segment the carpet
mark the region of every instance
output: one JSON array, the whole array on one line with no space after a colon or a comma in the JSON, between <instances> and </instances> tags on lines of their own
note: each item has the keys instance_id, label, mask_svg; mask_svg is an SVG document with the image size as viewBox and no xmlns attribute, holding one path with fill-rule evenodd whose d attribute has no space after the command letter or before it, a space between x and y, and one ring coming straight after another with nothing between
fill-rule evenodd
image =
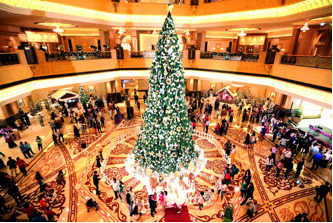
<instances>
[{"instance_id":1,"label":"carpet","mask_svg":"<svg viewBox=\"0 0 333 223\"><path fill-rule=\"evenodd\" d=\"M189 213L186 205L181 209L183 210L182 213L178 214L177 213L177 209L175 208L166 208L165 213L165 222L188 222L192 221L190 219Z\"/></svg>"}]
</instances>

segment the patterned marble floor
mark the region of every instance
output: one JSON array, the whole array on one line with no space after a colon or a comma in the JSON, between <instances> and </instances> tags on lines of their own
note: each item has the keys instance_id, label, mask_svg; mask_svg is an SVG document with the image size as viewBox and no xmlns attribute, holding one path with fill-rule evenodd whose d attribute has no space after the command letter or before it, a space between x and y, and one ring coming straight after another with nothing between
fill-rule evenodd
<instances>
[{"instance_id":1,"label":"patterned marble floor","mask_svg":"<svg viewBox=\"0 0 333 223\"><path fill-rule=\"evenodd\" d=\"M222 145L228 140L237 145L237 150L235 162L237 167L241 170L227 190L224 198L221 202L219 196L215 201L205 204L203 210L199 212L197 204L188 206L189 213L192 221L222 221L220 217L224 210L227 203L232 203L234 207L234 221L258 221L262 222L281 221L288 221L298 213L304 212L308 214L310 221L332 221L332 200L331 193L319 206L314 200L316 185L321 185L322 181L319 177L312 176L308 168L301 173L301 183L297 185L292 172L288 179L274 177L274 167L269 174L264 171L266 158L272 145L267 141L259 142L255 145L254 150L248 151L242 147L246 132L241 127L231 127L226 136L220 137L216 136ZM74 139L71 133L65 136L65 143L55 146L51 143L44 150L34 161L29 168L28 176L23 177L19 176L18 185L25 200L29 200L35 207L40 208L37 199L39 192L39 186L35 178L36 171L40 171L46 182L54 182L57 172L61 169L66 173L65 182L55 187L56 204L49 204L56 213L58 221L99 221L130 221L127 205L119 199L115 201L111 187L101 180L100 185L101 195L94 194L96 189L92 182L93 171L98 170L95 160L97 153L101 151L105 154L112 139L142 124L140 115L131 120L125 120L117 125L109 123L103 133L96 135L92 133L83 134L80 139ZM107 168L106 172L109 176L116 177L124 182L127 190L131 185L134 189L136 199L147 201L147 192L144 184L126 172L124 163L137 138L133 137L116 146L107 162ZM196 144L203 148L207 159L206 165L195 179L195 195L202 190L213 188L215 183L224 169L225 164L215 146L205 139L194 137ZM257 213L251 220L246 214L247 206L240 206L241 198L239 188L239 184L246 169L250 169L253 176L252 181L255 186L254 196L260 205ZM140 221L164 221L163 211L159 209L154 219L145 210L147 206L139 207L144 213ZM99 212L92 211L87 213L84 200L90 196L100 204ZM80 148L80 142L83 138L87 142L89 154L86 158ZM6 195L8 202L14 209L16 205L12 198ZM19 211L21 220L27 219L25 214Z\"/></svg>"}]
</instances>

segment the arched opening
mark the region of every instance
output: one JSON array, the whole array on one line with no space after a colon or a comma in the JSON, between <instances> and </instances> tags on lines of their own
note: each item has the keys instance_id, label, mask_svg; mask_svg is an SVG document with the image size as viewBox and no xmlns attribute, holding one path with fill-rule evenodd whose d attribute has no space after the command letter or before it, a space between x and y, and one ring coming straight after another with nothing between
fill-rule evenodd
<instances>
[{"instance_id":1,"label":"arched opening","mask_svg":"<svg viewBox=\"0 0 333 223\"><path fill-rule=\"evenodd\" d=\"M124 50L129 50L127 51L131 52L131 44L130 44L128 39L126 35L122 35L124 36L121 36L120 41L121 39L121 46L122 46Z\"/></svg>"},{"instance_id":2,"label":"arched opening","mask_svg":"<svg viewBox=\"0 0 333 223\"><path fill-rule=\"evenodd\" d=\"M332 32L330 31L325 31L319 35L318 38L317 45L316 43L317 50L316 54L322 56L332 56Z\"/></svg>"},{"instance_id":3,"label":"arched opening","mask_svg":"<svg viewBox=\"0 0 333 223\"><path fill-rule=\"evenodd\" d=\"M186 50L187 48L186 49L187 43L187 39L183 36L182 36L179 41L179 47L180 51Z\"/></svg>"}]
</instances>

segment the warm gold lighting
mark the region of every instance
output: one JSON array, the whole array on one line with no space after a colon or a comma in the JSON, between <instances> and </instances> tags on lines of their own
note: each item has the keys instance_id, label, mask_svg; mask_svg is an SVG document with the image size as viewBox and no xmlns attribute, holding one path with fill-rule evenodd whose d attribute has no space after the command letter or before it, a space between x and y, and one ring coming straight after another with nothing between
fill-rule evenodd
<instances>
[{"instance_id":1,"label":"warm gold lighting","mask_svg":"<svg viewBox=\"0 0 333 223\"><path fill-rule=\"evenodd\" d=\"M71 24L65 23L35 23L35 24L48 27L54 27L69 28L78 27L78 25Z\"/></svg>"},{"instance_id":2,"label":"warm gold lighting","mask_svg":"<svg viewBox=\"0 0 333 223\"><path fill-rule=\"evenodd\" d=\"M307 0L283 7L246 11L211 15L201 16L173 16L175 23L182 24L201 24L217 22L236 21L255 19L272 18L278 18L312 10L332 5L332 0ZM147 22L154 23L158 23L162 24L165 20L165 16L143 15L128 15L111 13L87 9L45 1L35 0L0 0L1 3L15 7L18 7L33 10L38 10L55 13L65 14L71 16L76 16L101 20L126 23L126 22L147 23Z\"/></svg>"},{"instance_id":3,"label":"warm gold lighting","mask_svg":"<svg viewBox=\"0 0 333 223\"><path fill-rule=\"evenodd\" d=\"M53 31L59 34L64 32L64 31L62 28L61 30L58 24L55 30L54 28Z\"/></svg>"},{"instance_id":4,"label":"warm gold lighting","mask_svg":"<svg viewBox=\"0 0 333 223\"><path fill-rule=\"evenodd\" d=\"M248 28L244 27L246 28L235 28L225 29L228 31L232 31L236 32L243 31L256 31L261 29L257 28Z\"/></svg>"},{"instance_id":5,"label":"warm gold lighting","mask_svg":"<svg viewBox=\"0 0 333 223\"><path fill-rule=\"evenodd\" d=\"M6 104L6 101L14 98L18 98L29 93L34 90L42 89L59 86L69 85L74 84L95 83L109 81L118 78L124 79L129 78L133 78L140 79L149 77L149 71L141 70L143 71L136 71L131 70L127 71L100 72L87 75L81 75L57 78L54 78L32 81L22 84L0 90L0 105ZM290 83L269 78L255 77L217 72L193 71L189 70L185 72L185 77L197 77L203 80L206 79L218 81L224 81L227 83L244 84L251 84L272 87L279 90L293 94L300 96L298 97L308 98L321 103L331 106L332 104L332 93L322 91L311 88Z\"/></svg>"},{"instance_id":6,"label":"warm gold lighting","mask_svg":"<svg viewBox=\"0 0 333 223\"><path fill-rule=\"evenodd\" d=\"M309 30L308 23L305 23L303 27L301 29L302 32L305 32Z\"/></svg>"},{"instance_id":7,"label":"warm gold lighting","mask_svg":"<svg viewBox=\"0 0 333 223\"><path fill-rule=\"evenodd\" d=\"M118 34L122 35L125 31L124 29L120 28L119 29Z\"/></svg>"},{"instance_id":8,"label":"warm gold lighting","mask_svg":"<svg viewBox=\"0 0 333 223\"><path fill-rule=\"evenodd\" d=\"M247 35L246 32L245 34L243 30L240 31L242 32L236 35L240 36L242 38Z\"/></svg>"}]
</instances>

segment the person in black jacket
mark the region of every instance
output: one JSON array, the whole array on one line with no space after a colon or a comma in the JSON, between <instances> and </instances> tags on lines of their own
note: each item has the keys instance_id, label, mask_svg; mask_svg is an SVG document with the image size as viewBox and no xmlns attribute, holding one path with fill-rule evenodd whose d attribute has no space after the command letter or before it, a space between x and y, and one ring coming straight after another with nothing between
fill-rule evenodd
<instances>
[{"instance_id":1,"label":"person in black jacket","mask_svg":"<svg viewBox=\"0 0 333 223\"><path fill-rule=\"evenodd\" d=\"M96 194L99 195L100 194L99 187L99 181L100 179L98 173L97 175L97 171L94 171L93 180L93 182L96 187Z\"/></svg>"},{"instance_id":2,"label":"person in black jacket","mask_svg":"<svg viewBox=\"0 0 333 223\"><path fill-rule=\"evenodd\" d=\"M304 158L301 158L300 162L297 164L296 173L294 177L294 178L298 178L300 174L302 169L303 169L304 163Z\"/></svg>"},{"instance_id":3,"label":"person in black jacket","mask_svg":"<svg viewBox=\"0 0 333 223\"><path fill-rule=\"evenodd\" d=\"M292 159L288 159L287 161L287 158L284 167L285 165L286 169L284 177L287 178L288 174L293 170L293 161Z\"/></svg>"},{"instance_id":4,"label":"person in black jacket","mask_svg":"<svg viewBox=\"0 0 333 223\"><path fill-rule=\"evenodd\" d=\"M317 199L318 204L320 203L323 198L325 198L330 191L329 182L326 182L325 185L322 185L318 188L317 186L316 189L317 193L315 199L316 201ZM318 199L319 196L319 201Z\"/></svg>"},{"instance_id":5,"label":"person in black jacket","mask_svg":"<svg viewBox=\"0 0 333 223\"><path fill-rule=\"evenodd\" d=\"M298 213L300 214L296 215L294 219L291 219L291 222L309 222L309 219L307 217L307 213L303 212L304 213Z\"/></svg>"},{"instance_id":6,"label":"person in black jacket","mask_svg":"<svg viewBox=\"0 0 333 223\"><path fill-rule=\"evenodd\" d=\"M19 205L24 201L20 193L19 188L16 184L12 183L9 188L7 192L10 195L14 198L15 202Z\"/></svg>"},{"instance_id":7,"label":"person in black jacket","mask_svg":"<svg viewBox=\"0 0 333 223\"><path fill-rule=\"evenodd\" d=\"M151 212L151 216L154 217L154 213L158 213L156 211L156 202L158 202L154 200L154 195L150 195L149 197L149 201Z\"/></svg>"},{"instance_id":8,"label":"person in black jacket","mask_svg":"<svg viewBox=\"0 0 333 223\"><path fill-rule=\"evenodd\" d=\"M246 191L246 196L244 200L240 205L244 205L247 201L249 197L250 198L253 200L254 198L253 199L254 186L252 182L250 182Z\"/></svg>"}]
</instances>

